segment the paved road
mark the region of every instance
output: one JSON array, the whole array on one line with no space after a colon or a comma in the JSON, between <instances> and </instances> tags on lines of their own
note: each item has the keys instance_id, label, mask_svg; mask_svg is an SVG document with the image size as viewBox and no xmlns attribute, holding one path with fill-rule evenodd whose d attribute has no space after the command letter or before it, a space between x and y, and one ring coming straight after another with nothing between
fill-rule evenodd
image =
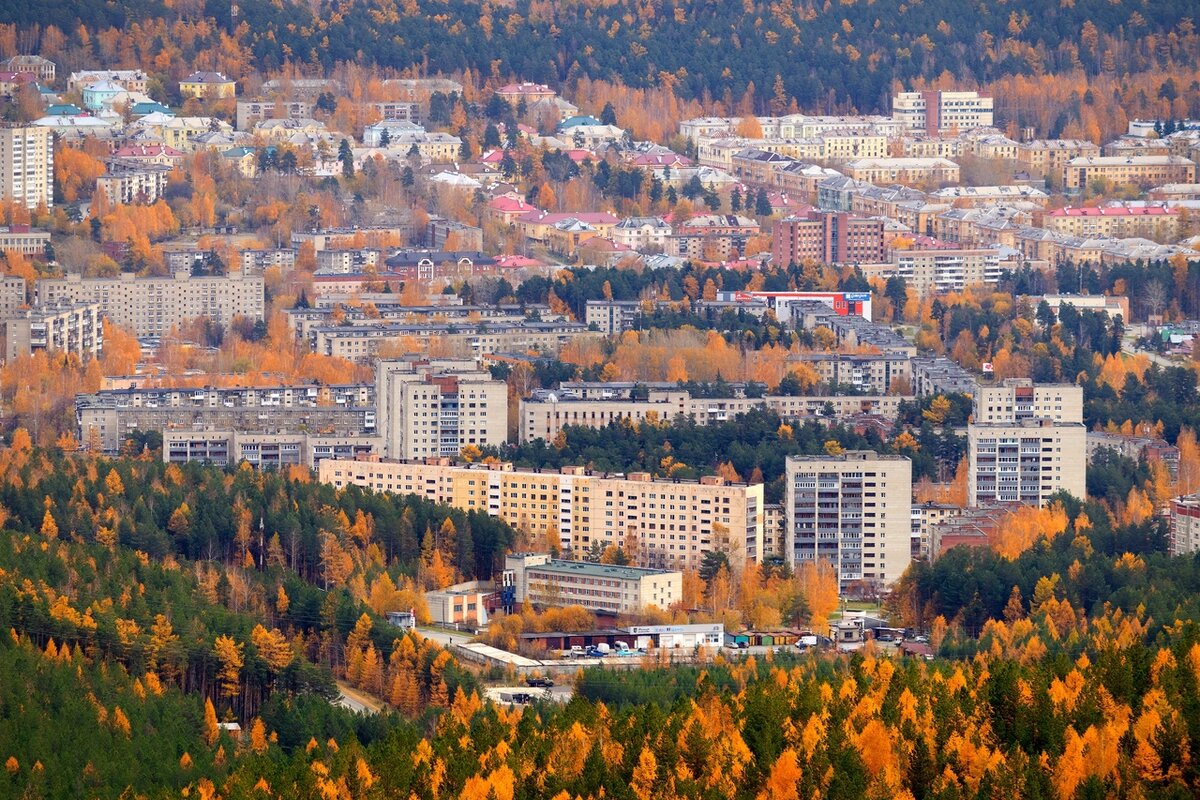
<instances>
[{"instance_id":1,"label":"paved road","mask_svg":"<svg viewBox=\"0 0 1200 800\"><path fill-rule=\"evenodd\" d=\"M445 646L456 642L462 644L471 641L473 637L468 632L461 632L457 633L437 628L421 627L416 629L419 635L432 640L440 645Z\"/></svg>"},{"instance_id":2,"label":"paved road","mask_svg":"<svg viewBox=\"0 0 1200 800\"><path fill-rule=\"evenodd\" d=\"M340 694L335 703L353 711L370 714L378 713L383 709L383 705L377 700L351 687L342 681L337 681L337 687Z\"/></svg>"},{"instance_id":3,"label":"paved road","mask_svg":"<svg viewBox=\"0 0 1200 800\"><path fill-rule=\"evenodd\" d=\"M1150 361L1163 367L1168 367L1181 365L1178 360L1172 359L1151 351L1147 351L1139 349L1135 346L1135 340L1140 336L1144 335L1140 328L1135 329L1127 329L1122 340L1122 351L1128 354L1138 354L1146 356Z\"/></svg>"}]
</instances>

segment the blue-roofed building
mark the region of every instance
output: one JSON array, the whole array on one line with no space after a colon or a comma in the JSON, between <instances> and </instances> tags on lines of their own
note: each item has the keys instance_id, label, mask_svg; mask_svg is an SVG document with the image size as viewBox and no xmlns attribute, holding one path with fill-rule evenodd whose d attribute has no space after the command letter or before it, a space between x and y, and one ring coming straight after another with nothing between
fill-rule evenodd
<instances>
[{"instance_id":1,"label":"blue-roofed building","mask_svg":"<svg viewBox=\"0 0 1200 800\"><path fill-rule=\"evenodd\" d=\"M56 104L46 108L46 116L78 116L86 113L80 108L73 104Z\"/></svg>"},{"instance_id":2,"label":"blue-roofed building","mask_svg":"<svg viewBox=\"0 0 1200 800\"><path fill-rule=\"evenodd\" d=\"M168 116L175 116L175 112L158 102L151 101L149 102L138 102L133 105L130 110L132 115L136 117L142 117L151 114L156 113Z\"/></svg>"}]
</instances>

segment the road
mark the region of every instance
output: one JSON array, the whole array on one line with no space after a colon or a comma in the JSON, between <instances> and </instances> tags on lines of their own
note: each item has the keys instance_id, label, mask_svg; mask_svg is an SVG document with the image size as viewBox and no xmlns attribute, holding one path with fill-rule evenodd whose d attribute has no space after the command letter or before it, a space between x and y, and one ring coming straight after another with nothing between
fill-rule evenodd
<instances>
[{"instance_id":1,"label":"road","mask_svg":"<svg viewBox=\"0 0 1200 800\"><path fill-rule=\"evenodd\" d=\"M1135 329L1131 327L1125 331L1122 341L1122 352L1132 355L1144 355L1153 363L1163 367L1179 366L1179 362L1154 352L1139 349L1135 346L1135 342L1138 337L1144 335L1140 328Z\"/></svg>"},{"instance_id":2,"label":"road","mask_svg":"<svg viewBox=\"0 0 1200 800\"><path fill-rule=\"evenodd\" d=\"M416 628L418 634L435 642L443 646L447 646L455 642L462 644L471 641L473 637L468 632L454 632L439 628L423 627Z\"/></svg>"},{"instance_id":3,"label":"road","mask_svg":"<svg viewBox=\"0 0 1200 800\"><path fill-rule=\"evenodd\" d=\"M337 681L336 684L340 694L335 703L341 706L357 712L371 714L379 713L384 707L382 702L356 689L341 681Z\"/></svg>"}]
</instances>

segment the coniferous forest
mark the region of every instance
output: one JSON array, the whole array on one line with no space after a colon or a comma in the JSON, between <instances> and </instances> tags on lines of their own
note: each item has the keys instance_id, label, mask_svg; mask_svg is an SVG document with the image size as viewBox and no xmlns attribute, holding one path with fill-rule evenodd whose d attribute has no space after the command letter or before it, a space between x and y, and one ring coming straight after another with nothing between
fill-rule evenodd
<instances>
[{"instance_id":1,"label":"coniferous forest","mask_svg":"<svg viewBox=\"0 0 1200 800\"><path fill-rule=\"evenodd\" d=\"M299 474L168 466L146 456L106 460L30 448L20 431L14 448L0 452L4 530L0 540L0 795L18 797L171 797L746 798L1192 797L1200 786L1200 632L1195 623L1200 561L1164 557L1156 524L1109 522L1100 505L1063 501L1053 537L1034 531L1015 557L963 551L910 574L893 595L891 613L927 630L943 659L888 658L869 649L851 656L778 654L626 672L589 668L577 673L573 701L508 709L482 702L479 679L438 646L384 624L381 610L419 604L415 589L455 564L461 575L486 575L515 533L503 525L415 500L329 489ZM364 716L332 704L337 678L385 701L387 711ZM241 737L220 724L239 723Z\"/></svg>"}]
</instances>

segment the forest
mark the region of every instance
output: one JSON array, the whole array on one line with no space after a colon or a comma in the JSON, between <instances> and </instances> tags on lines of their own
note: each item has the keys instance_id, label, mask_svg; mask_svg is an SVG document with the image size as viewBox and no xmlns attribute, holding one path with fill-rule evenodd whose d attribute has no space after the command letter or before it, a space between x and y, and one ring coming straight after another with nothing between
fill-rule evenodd
<instances>
[{"instance_id":1,"label":"forest","mask_svg":"<svg viewBox=\"0 0 1200 800\"><path fill-rule=\"evenodd\" d=\"M1021 78L1036 87L1044 76L1069 76L1073 99L1060 109L1012 106L1010 115L1020 125L1036 123L1018 117L1049 114L1045 127L1065 125L1055 115L1085 125L1109 124L1106 92L1087 92L1089 77L1107 81L1134 73L1158 73L1159 81L1117 105L1132 116L1165 102L1168 116L1197 116L1200 92L1189 76L1200 49L1189 0L1170 0L1136 7L1104 0L1067 0L1049 5L1034 1L953 3L948 0L770 4L748 0L741 5L619 2L558 5L531 0L498 6L462 0L427 5L413 1L319 3L138 0L116 4L90 0L50 0L35 7L12 5L0 18L28 32L53 20L56 32L40 48L47 57L69 61L97 57L104 66L133 61L177 79L177 70L218 69L241 80L253 69L264 73L289 68L326 71L341 63L362 63L421 73L496 75L561 85L589 79L639 89L665 89L684 101L721 101L730 113L744 99L755 112L887 112L894 85L928 84L950 75L961 87ZM1159 94L1163 77L1177 75L1173 90Z\"/></svg>"}]
</instances>

